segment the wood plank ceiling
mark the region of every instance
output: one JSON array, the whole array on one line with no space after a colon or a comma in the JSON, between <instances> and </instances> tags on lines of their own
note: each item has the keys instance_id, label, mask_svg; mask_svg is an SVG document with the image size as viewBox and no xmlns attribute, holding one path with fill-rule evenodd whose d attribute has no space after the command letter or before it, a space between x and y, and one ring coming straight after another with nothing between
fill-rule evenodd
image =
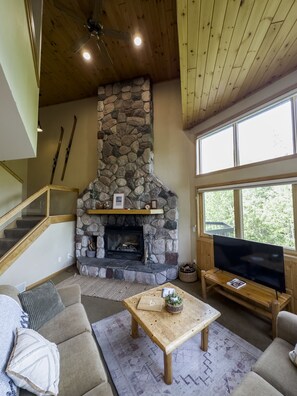
<instances>
[{"instance_id":1,"label":"wood plank ceiling","mask_svg":"<svg viewBox=\"0 0 297 396\"><path fill-rule=\"evenodd\" d=\"M41 68L41 90L40 105L42 106L74 100L95 95L99 85L148 74L154 82L158 82L178 78L180 73L182 100L183 126L186 129L191 128L247 96L297 68L297 0L103 0L103 11L102 22L105 27L128 32L132 35L140 33L143 39L143 48L135 48L132 43L105 36L104 40L113 60L113 66L102 61L94 37L86 45L95 56L92 62L86 63L78 53L74 53L73 49L80 39L86 32L84 25L55 7L54 0L44 0L44 11ZM59 0L85 21L90 14L94 6L94 0Z\"/></svg>"},{"instance_id":2,"label":"wood plank ceiling","mask_svg":"<svg viewBox=\"0 0 297 396\"><path fill-rule=\"evenodd\" d=\"M79 52L73 53L80 39L86 35L87 30L83 25L91 15L94 8L94 0L59 0L63 5L71 10L82 22L54 6L54 0L44 0L40 90L40 106L55 104L97 95L98 85L145 75L149 75L154 83L179 77L179 64L178 49L176 4L175 0L103 0L102 23L104 27L130 33L133 37L137 32L142 36L143 44L142 48L137 48L132 44L132 40L128 42L104 35L104 41L112 59L114 65L103 61L94 36L82 49L89 49L93 56L93 61L86 63Z\"/></svg>"},{"instance_id":3,"label":"wood plank ceiling","mask_svg":"<svg viewBox=\"0 0 297 396\"><path fill-rule=\"evenodd\" d=\"M180 59L183 124L184 128L191 128L261 88L296 69L297 63L297 2L292 0L179 0L177 4Z\"/></svg>"}]
</instances>

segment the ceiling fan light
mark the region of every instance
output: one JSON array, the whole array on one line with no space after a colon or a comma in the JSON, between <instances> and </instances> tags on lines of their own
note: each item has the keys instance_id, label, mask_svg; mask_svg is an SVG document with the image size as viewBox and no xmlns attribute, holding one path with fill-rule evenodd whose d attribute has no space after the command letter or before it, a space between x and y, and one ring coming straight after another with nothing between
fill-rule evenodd
<instances>
[{"instance_id":1,"label":"ceiling fan light","mask_svg":"<svg viewBox=\"0 0 297 396\"><path fill-rule=\"evenodd\" d=\"M83 51L82 55L83 57L86 61L90 61L91 59L91 54L87 51Z\"/></svg>"},{"instance_id":2,"label":"ceiling fan light","mask_svg":"<svg viewBox=\"0 0 297 396\"><path fill-rule=\"evenodd\" d=\"M133 40L134 41L134 45L137 46L141 46L142 44L142 38L138 35L136 35Z\"/></svg>"}]
</instances>

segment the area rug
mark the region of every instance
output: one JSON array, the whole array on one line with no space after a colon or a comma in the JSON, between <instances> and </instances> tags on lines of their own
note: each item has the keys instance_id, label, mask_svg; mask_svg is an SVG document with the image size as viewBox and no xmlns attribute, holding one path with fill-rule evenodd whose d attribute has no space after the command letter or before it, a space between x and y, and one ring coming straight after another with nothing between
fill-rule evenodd
<instances>
[{"instance_id":1,"label":"area rug","mask_svg":"<svg viewBox=\"0 0 297 396\"><path fill-rule=\"evenodd\" d=\"M250 371L252 366L260 356L262 352L215 321L210 326L208 352L203 352L200 348L200 334L195 335L172 353L173 381L172 385L166 385L163 380L163 353L140 328L138 338L134 339L130 336L131 318L128 311L123 311L93 324L92 326L119 396L136 396L175 395L224 396L230 394L241 381L246 373Z\"/></svg>"},{"instance_id":2,"label":"area rug","mask_svg":"<svg viewBox=\"0 0 297 396\"><path fill-rule=\"evenodd\" d=\"M128 282L120 280L109 279L105 279L94 277L90 277L76 274L71 277L64 280L57 285L58 287L76 284L80 285L82 295L102 298L117 301L121 301L124 299L144 291L151 289L155 285L149 285L137 283Z\"/></svg>"}]
</instances>

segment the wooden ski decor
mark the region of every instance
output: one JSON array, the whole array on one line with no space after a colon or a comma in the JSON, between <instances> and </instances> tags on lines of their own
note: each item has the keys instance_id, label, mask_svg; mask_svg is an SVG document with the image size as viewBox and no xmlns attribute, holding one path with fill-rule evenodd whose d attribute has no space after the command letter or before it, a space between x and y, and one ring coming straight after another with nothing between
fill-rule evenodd
<instances>
[{"instance_id":1,"label":"wooden ski decor","mask_svg":"<svg viewBox=\"0 0 297 396\"><path fill-rule=\"evenodd\" d=\"M57 149L55 155L53 159L52 170L50 182L50 184L53 184L54 177L57 164L60 150L62 141L63 139L64 132L64 128L61 126L60 138L59 139Z\"/></svg>"},{"instance_id":2,"label":"wooden ski decor","mask_svg":"<svg viewBox=\"0 0 297 396\"><path fill-rule=\"evenodd\" d=\"M64 179L65 173L69 157L71 148L74 135L76 127L77 119L77 118L74 114L74 120L72 129L70 138L69 143L66 149L66 153L64 165L61 178L62 182Z\"/></svg>"}]
</instances>

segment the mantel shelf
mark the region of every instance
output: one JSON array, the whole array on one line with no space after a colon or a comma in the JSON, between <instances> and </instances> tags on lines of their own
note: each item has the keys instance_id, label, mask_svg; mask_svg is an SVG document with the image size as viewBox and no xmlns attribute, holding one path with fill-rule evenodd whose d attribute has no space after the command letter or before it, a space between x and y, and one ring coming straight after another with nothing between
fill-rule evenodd
<instances>
[{"instance_id":1,"label":"mantel shelf","mask_svg":"<svg viewBox=\"0 0 297 396\"><path fill-rule=\"evenodd\" d=\"M164 213L163 209L113 209L89 209L88 211L87 209L87 214L94 215L112 215L116 214L127 215L153 215L162 214Z\"/></svg>"}]
</instances>

